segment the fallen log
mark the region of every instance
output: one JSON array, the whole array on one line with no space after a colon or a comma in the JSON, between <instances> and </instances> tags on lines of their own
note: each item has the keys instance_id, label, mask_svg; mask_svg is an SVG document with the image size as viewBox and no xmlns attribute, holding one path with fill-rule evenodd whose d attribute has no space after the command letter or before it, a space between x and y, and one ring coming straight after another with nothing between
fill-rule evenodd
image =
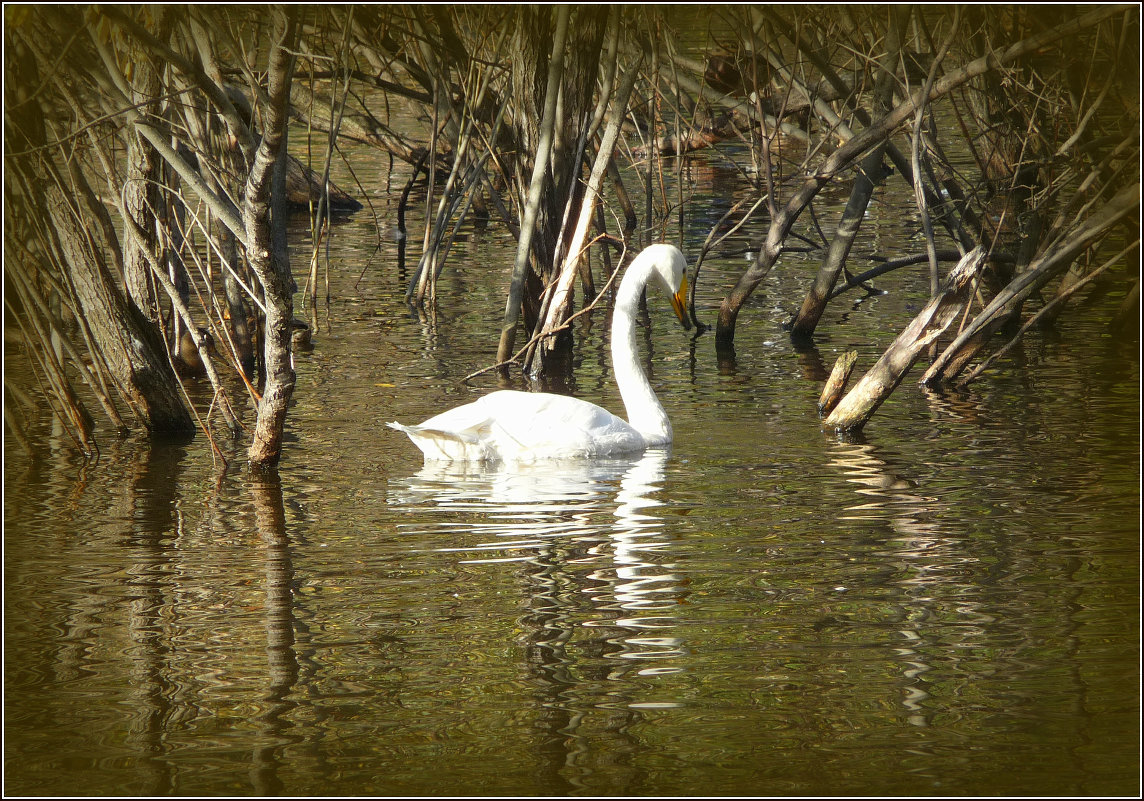
<instances>
[{"instance_id":1,"label":"fallen log","mask_svg":"<svg viewBox=\"0 0 1144 801\"><path fill-rule=\"evenodd\" d=\"M861 428L898 385L928 345L942 335L958 316L971 296L975 279L983 266L986 256L984 249L979 246L965 255L950 274L939 292L901 333L875 364L843 399L824 421L824 425L839 431L853 431Z\"/></svg>"}]
</instances>

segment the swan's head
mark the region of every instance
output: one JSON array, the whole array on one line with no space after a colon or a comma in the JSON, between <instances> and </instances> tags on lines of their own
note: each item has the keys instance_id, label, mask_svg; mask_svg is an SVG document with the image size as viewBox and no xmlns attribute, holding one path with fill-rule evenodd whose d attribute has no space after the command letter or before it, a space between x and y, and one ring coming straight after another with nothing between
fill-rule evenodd
<instances>
[{"instance_id":1,"label":"swan's head","mask_svg":"<svg viewBox=\"0 0 1144 801\"><path fill-rule=\"evenodd\" d=\"M685 330L690 328L690 321L687 311L688 296L687 262L682 252L673 245L660 243L648 246L637 256L637 261L648 259L650 274L670 296L673 309Z\"/></svg>"}]
</instances>

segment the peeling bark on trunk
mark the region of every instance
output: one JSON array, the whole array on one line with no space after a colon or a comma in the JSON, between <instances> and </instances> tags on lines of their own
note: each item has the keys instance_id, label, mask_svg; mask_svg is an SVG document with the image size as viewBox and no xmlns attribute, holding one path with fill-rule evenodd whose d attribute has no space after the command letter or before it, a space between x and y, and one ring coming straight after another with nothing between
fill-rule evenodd
<instances>
[{"instance_id":1,"label":"peeling bark on trunk","mask_svg":"<svg viewBox=\"0 0 1144 801\"><path fill-rule=\"evenodd\" d=\"M856 363L857 351L848 351L840 356L836 362L820 397L818 408L820 414L829 414L838 403Z\"/></svg>"},{"instance_id":2,"label":"peeling bark on trunk","mask_svg":"<svg viewBox=\"0 0 1144 801\"><path fill-rule=\"evenodd\" d=\"M287 161L287 103L294 62L292 53L297 34L297 23L290 10L276 12L278 33L271 48L268 75L268 101L264 110L263 138L258 148L247 184L243 207L243 218L248 246L248 262L264 288L266 315L264 344L265 384L258 410L253 439L248 453L251 467L275 469L280 459L285 421L296 378L292 363L291 340L293 313L293 285L286 240L286 208L285 185Z\"/></svg>"}]
</instances>

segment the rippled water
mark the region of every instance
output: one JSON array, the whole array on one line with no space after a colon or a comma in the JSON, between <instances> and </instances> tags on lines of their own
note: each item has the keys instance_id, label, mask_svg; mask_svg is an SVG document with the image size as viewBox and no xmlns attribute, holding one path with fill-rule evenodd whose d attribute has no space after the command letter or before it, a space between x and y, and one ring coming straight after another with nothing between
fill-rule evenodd
<instances>
[{"instance_id":1,"label":"rippled water","mask_svg":"<svg viewBox=\"0 0 1144 801\"><path fill-rule=\"evenodd\" d=\"M32 460L5 441L5 789L8 794L745 795L1135 794L1139 788L1139 342L1121 344L1103 328L1123 289L1066 315L1057 334L1037 334L967 394L925 394L907 381L856 440L822 433L814 403L836 354L855 347L868 367L928 291L923 273L882 279L887 295L839 302L824 320L816 349L796 351L777 325L799 300L815 260L786 259L741 315L736 364L718 364L710 335L692 341L652 297L645 353L677 433L673 449L629 459L552 465L520 471L424 469L418 451L384 422L417 420L497 386L491 374L461 385L459 378L493 361L512 244L493 232L458 244L442 277L436 318L418 319L403 306L391 241L369 262L373 223L365 212L335 232L329 305L311 352L303 353L280 483L259 482L241 469L242 447L222 445L234 464L224 472L201 438L183 447L105 441L100 461L82 465L42 417L29 434L44 451ZM606 317L593 315L578 329L574 394L620 410L606 358ZM703 267L698 312L706 320L743 265L744 239ZM871 221L871 236L901 236L901 214ZM8 381L20 379L17 354L9 348ZM696 237L710 224L696 211Z\"/></svg>"}]
</instances>

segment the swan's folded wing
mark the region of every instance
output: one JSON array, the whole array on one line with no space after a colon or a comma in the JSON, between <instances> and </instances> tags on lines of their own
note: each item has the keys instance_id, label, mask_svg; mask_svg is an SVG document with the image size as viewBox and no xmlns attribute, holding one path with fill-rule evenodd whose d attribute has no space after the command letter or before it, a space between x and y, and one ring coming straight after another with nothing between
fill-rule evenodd
<instances>
[{"instance_id":1,"label":"swan's folded wing","mask_svg":"<svg viewBox=\"0 0 1144 801\"><path fill-rule=\"evenodd\" d=\"M501 391L482 398L476 405L483 406L491 423L489 434L500 458L515 461L531 461L539 459L592 457L642 447L643 439L628 423L599 406L576 398L554 394Z\"/></svg>"},{"instance_id":2,"label":"swan's folded wing","mask_svg":"<svg viewBox=\"0 0 1144 801\"><path fill-rule=\"evenodd\" d=\"M643 437L625 421L595 404L567 396L502 390L442 413L416 426L389 423L390 427L405 432L428 459L462 461L498 460L524 462L555 458L575 458L599 456L640 449L644 444Z\"/></svg>"}]
</instances>

